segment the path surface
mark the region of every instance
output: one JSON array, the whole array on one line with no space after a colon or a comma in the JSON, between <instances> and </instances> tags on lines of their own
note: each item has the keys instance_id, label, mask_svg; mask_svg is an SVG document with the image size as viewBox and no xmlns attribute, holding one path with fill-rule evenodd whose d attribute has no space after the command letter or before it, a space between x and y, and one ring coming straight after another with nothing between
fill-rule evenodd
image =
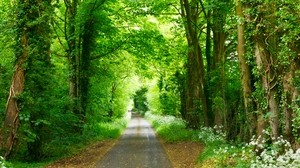
<instances>
[{"instance_id":1,"label":"path surface","mask_svg":"<svg viewBox=\"0 0 300 168\"><path fill-rule=\"evenodd\" d=\"M155 134L149 123L144 119L136 115L133 115L132 119L129 124L127 128L119 140L119 142L97 163L96 168L172 168L171 164L172 165L160 143L155 136Z\"/></svg>"}]
</instances>

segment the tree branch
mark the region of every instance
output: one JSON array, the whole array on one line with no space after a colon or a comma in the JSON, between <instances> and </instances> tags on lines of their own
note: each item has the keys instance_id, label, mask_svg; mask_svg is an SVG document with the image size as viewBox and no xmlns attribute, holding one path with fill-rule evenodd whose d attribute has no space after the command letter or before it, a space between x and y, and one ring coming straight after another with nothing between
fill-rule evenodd
<instances>
[{"instance_id":1,"label":"tree branch","mask_svg":"<svg viewBox=\"0 0 300 168\"><path fill-rule=\"evenodd\" d=\"M124 45L125 45L128 39L127 37L127 39L121 42L120 43L120 44L116 46L116 47L111 49L111 50L106 53L93 56L92 57L90 60L94 60L108 55L113 53L118 50Z\"/></svg>"},{"instance_id":2,"label":"tree branch","mask_svg":"<svg viewBox=\"0 0 300 168\"><path fill-rule=\"evenodd\" d=\"M57 36L59 42L62 47L65 51L67 51L67 47L66 49L62 42L62 40L61 40L59 35L55 28L53 28L54 31ZM54 25L56 25L59 29L59 30L63 32L61 33L65 33L63 31L55 21L54 20ZM66 38L66 37L65 36L65 38Z\"/></svg>"}]
</instances>

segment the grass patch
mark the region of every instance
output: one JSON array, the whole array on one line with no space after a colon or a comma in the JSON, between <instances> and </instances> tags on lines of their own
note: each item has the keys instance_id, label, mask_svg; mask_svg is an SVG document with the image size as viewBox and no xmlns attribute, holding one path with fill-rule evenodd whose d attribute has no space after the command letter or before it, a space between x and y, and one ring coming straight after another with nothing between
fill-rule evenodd
<instances>
[{"instance_id":1,"label":"grass patch","mask_svg":"<svg viewBox=\"0 0 300 168\"><path fill-rule=\"evenodd\" d=\"M249 163L247 160L243 159L243 152L242 148L235 146L230 146L229 144L225 144L215 145L210 144L205 146L205 148L198 160L201 164L201 168L211 167L222 168L230 167L241 168L245 168L250 167Z\"/></svg>"},{"instance_id":2,"label":"grass patch","mask_svg":"<svg viewBox=\"0 0 300 168\"><path fill-rule=\"evenodd\" d=\"M35 168L44 167L49 164L57 160L74 155L78 153L91 144L98 141L109 139L114 139L118 138L126 127L127 123L127 119L117 119L111 122L98 123L86 125L82 134L66 134L62 136L51 141L44 145L45 158L38 162L31 162L19 161L22 159L7 161L2 161L4 163L3 166L0 163L0 168L2 168L4 166L8 168L12 167L15 168ZM0 162L1 163L1 159Z\"/></svg>"},{"instance_id":3,"label":"grass patch","mask_svg":"<svg viewBox=\"0 0 300 168\"><path fill-rule=\"evenodd\" d=\"M114 139L118 138L124 129L126 128L127 122L125 119L116 119L115 121L109 122L99 123L87 125L84 128L82 135L68 136L58 139L54 140L50 143L47 145L47 149L48 153L55 154L51 156L53 157L59 157L59 158L68 156L76 154L87 146L96 141L99 141L107 139Z\"/></svg>"},{"instance_id":4,"label":"grass patch","mask_svg":"<svg viewBox=\"0 0 300 168\"><path fill-rule=\"evenodd\" d=\"M112 122L109 122L99 123L91 125L87 125L83 134L85 137L89 137L91 139L98 140L109 139L113 139L118 138L125 128L126 128L127 122L125 119L117 119Z\"/></svg>"},{"instance_id":5,"label":"grass patch","mask_svg":"<svg viewBox=\"0 0 300 168\"><path fill-rule=\"evenodd\" d=\"M175 116L162 116L154 115L149 112L145 114L146 119L149 120L159 136L168 142L172 142L171 143L175 142L186 141L190 141L195 140L196 132L197 131L190 130L186 128L186 124L182 119L174 117Z\"/></svg>"}]
</instances>

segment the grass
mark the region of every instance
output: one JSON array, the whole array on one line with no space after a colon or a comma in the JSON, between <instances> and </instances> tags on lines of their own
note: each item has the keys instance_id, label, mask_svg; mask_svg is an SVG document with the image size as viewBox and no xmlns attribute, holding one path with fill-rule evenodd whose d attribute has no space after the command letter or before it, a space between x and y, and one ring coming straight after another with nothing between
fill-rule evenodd
<instances>
[{"instance_id":1,"label":"grass","mask_svg":"<svg viewBox=\"0 0 300 168\"><path fill-rule=\"evenodd\" d=\"M46 144L45 143L44 149L46 157L39 162L26 162L17 160L13 160L4 162L5 167L10 168L10 167L17 168L41 168L59 159L71 156L78 153L85 148L94 142L109 139L115 139L119 137L122 132L126 127L128 121L124 119L117 119L111 122L97 123L85 126L82 134L75 134L65 135L59 138L53 140ZM0 168L2 167L0 163ZM1 159L0 162L1 164Z\"/></svg>"},{"instance_id":2,"label":"grass","mask_svg":"<svg viewBox=\"0 0 300 168\"><path fill-rule=\"evenodd\" d=\"M162 116L154 115L149 112L145 114L146 119L149 120L159 136L168 142L174 143L172 142L188 141L192 141L196 140L197 133L193 130L190 130L186 128L186 124L182 119L174 117L175 116Z\"/></svg>"}]
</instances>

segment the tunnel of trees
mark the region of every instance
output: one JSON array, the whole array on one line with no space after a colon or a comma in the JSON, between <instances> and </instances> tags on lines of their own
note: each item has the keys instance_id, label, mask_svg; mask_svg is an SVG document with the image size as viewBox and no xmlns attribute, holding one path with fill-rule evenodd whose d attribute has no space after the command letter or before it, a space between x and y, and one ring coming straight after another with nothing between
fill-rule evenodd
<instances>
[{"instance_id":1,"label":"tunnel of trees","mask_svg":"<svg viewBox=\"0 0 300 168\"><path fill-rule=\"evenodd\" d=\"M87 135L88 130L95 129L98 122L110 122L122 117L127 112L129 102L133 101L135 93L143 92L147 98L147 103L142 108L156 114L177 116L185 120L188 128L195 129L204 127L222 126L228 140L249 141L253 135L260 136L264 130L269 130L274 142L281 135L297 148L300 136L299 92L300 82L300 4L293 0L151 0L144 1L129 0L0 0L0 109L0 154L6 158L25 156L32 161L48 156L47 150L51 145L55 145L66 137Z\"/></svg>"}]
</instances>

